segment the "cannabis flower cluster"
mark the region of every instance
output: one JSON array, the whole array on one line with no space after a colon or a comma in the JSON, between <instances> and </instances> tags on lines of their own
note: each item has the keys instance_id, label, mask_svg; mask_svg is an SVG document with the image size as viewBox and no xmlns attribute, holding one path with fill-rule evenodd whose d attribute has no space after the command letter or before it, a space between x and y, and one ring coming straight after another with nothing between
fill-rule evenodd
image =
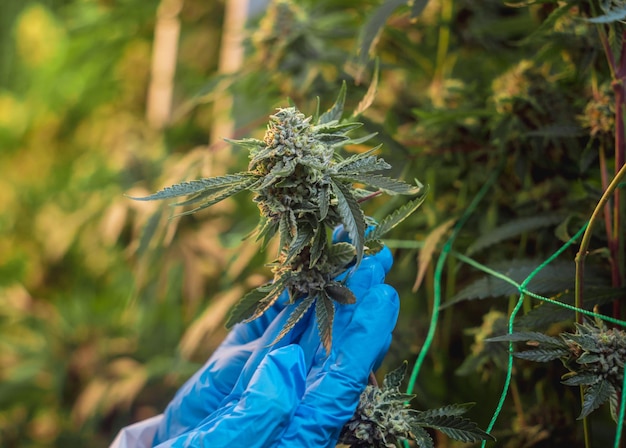
<instances>
[{"instance_id":1,"label":"cannabis flower cluster","mask_svg":"<svg viewBox=\"0 0 626 448\"><path fill-rule=\"evenodd\" d=\"M563 376L563 384L574 386L585 386L582 411L579 418L584 418L609 400L612 417L617 421L618 405L624 379L624 364L626 360L626 332L612 328L608 329L602 321L598 320L594 323L587 321L582 324L576 324L576 333L563 333L557 338L534 332L520 332L489 339L492 341L502 341L525 342L534 348L514 353L516 357L533 361L544 362L560 359L569 372Z\"/></svg>"},{"instance_id":2,"label":"cannabis flower cluster","mask_svg":"<svg viewBox=\"0 0 626 448\"><path fill-rule=\"evenodd\" d=\"M320 338L328 352L331 346L334 303L346 304L354 303L355 297L343 283L334 279L350 266L359 264L366 249L375 250L380 247L379 238L418 208L424 198L424 194L382 220L366 237L367 220L358 203L367 195L379 193L415 195L422 190L421 184L413 185L375 173L391 167L385 161L372 154L378 147L344 158L335 151L347 144L359 144L371 138L375 134L353 139L346 134L362 125L355 122L340 122L346 93L344 84L337 100L328 112L308 118L294 107L279 109L270 119L263 141L252 138L228 141L251 151L248 171L224 176L184 182L164 189L140 200L152 200L188 196L186 200L173 205L196 207L182 214L194 213L244 190L252 191L261 215L256 234L264 247L277 234L280 239L278 259L272 263L274 280L250 292L235 306L227 323L227 327L257 318L273 305L285 289L289 295L289 303L298 303L277 339L281 338L314 306ZM352 242L330 242L330 230L342 223ZM369 187L368 191L353 187L355 183Z\"/></svg>"},{"instance_id":3,"label":"cannabis flower cluster","mask_svg":"<svg viewBox=\"0 0 626 448\"><path fill-rule=\"evenodd\" d=\"M360 402L354 415L343 428L339 442L355 448L396 448L403 440L414 440L419 448L434 448L434 443L426 428L436 429L454 439L466 442L473 442L481 440L494 440L492 436L479 429L474 422L460 416L469 410L474 404L452 405L425 411L420 411L409 408L408 402L415 396L400 392L400 387L408 366L405 361L402 366L386 375L381 389L374 385L368 385L360 398Z\"/></svg>"}]
</instances>

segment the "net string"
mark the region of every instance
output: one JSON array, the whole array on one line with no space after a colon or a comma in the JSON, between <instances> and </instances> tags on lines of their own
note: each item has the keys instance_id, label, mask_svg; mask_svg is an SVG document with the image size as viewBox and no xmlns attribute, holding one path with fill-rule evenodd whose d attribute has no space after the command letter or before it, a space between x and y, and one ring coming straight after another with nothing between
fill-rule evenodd
<instances>
[{"instance_id":1,"label":"net string","mask_svg":"<svg viewBox=\"0 0 626 448\"><path fill-rule=\"evenodd\" d=\"M508 334L513 334L514 320L524 302L525 297L529 297L546 302L595 318L626 328L626 321L624 321L583 309L545 297L528 290L527 286L534 277L580 238L588 226L588 221L562 246L553 254L535 269L520 283L503 274L492 269L452 249L454 243L459 233L467 221L472 215L483 198L499 177L504 165L503 160L497 168L483 185L454 227L450 236L445 243L437 261L434 273L433 298L433 309L427 335L413 367L407 388L407 393L412 394L420 371L434 339L439 318L439 312L442 300L442 276L447 258L451 255L463 262L516 287L520 295L508 321ZM495 410L486 431L491 432L503 408L511 384L513 365L513 343L509 342L507 369L502 392ZM614 444L614 448L619 448L621 438L626 407L622 405L626 399L626 375L624 375L620 404L620 408ZM485 448L487 441L483 441L480 448ZM408 441L404 441L404 447L408 448ZM625 183L619 183L621 188Z\"/></svg>"}]
</instances>

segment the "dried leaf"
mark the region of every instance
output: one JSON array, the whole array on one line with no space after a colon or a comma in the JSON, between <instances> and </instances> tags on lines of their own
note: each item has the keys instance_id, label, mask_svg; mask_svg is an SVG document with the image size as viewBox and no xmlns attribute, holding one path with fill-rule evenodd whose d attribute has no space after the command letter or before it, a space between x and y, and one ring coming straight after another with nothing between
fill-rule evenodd
<instances>
[{"instance_id":1,"label":"dried leaf","mask_svg":"<svg viewBox=\"0 0 626 448\"><path fill-rule=\"evenodd\" d=\"M447 232L451 228L455 221L455 219L451 219L436 227L424 240L424 244L419 253L418 260L418 270L416 279L412 289L413 292L417 292L422 282L428 267L432 260L432 256L436 249L437 245L440 240Z\"/></svg>"}]
</instances>

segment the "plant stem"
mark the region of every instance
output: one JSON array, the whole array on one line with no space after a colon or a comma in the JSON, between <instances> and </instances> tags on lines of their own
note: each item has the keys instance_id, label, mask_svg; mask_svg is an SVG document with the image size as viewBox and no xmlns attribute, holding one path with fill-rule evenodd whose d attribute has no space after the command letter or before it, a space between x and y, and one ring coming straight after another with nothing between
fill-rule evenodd
<instances>
[{"instance_id":1,"label":"plant stem","mask_svg":"<svg viewBox=\"0 0 626 448\"><path fill-rule=\"evenodd\" d=\"M604 193L597 204L589 220L589 223L585 231L577 254L575 258L576 267L575 290L575 307L582 310L583 304L583 291L584 263L588 250L592 234L592 230L599 216L603 211L605 205L613 194L617 189L619 184L626 174L626 164L619 171L608 186ZM582 324L582 315L577 309L576 314L576 321Z\"/></svg>"}]
</instances>

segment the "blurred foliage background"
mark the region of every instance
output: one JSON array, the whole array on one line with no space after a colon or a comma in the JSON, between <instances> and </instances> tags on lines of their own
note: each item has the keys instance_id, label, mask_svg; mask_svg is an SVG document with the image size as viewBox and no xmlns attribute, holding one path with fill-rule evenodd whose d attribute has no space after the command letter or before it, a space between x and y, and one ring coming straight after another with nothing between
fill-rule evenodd
<instances>
[{"instance_id":1,"label":"blurred foliage background","mask_svg":"<svg viewBox=\"0 0 626 448\"><path fill-rule=\"evenodd\" d=\"M389 237L397 261L388 281L399 290L403 308L393 344L381 373L417 356L428 330L434 289L434 262L453 227L494 171L498 177L460 232L454 248L520 281L585 223L617 165L612 78L596 26L581 20L598 6L584 1L505 4L497 0L433 0L426 2L363 0L242 1L194 0L4 0L0 5L0 373L0 447L105 447L123 425L160 413L179 385L204 361L224 336L223 321L230 306L246 291L269 277L264 264L274 256L243 237L253 229L258 213L248 197L241 196L196 215L171 219L172 207L130 201L124 194L139 196L179 181L237 170L247 165L247 155L222 143L222 137L262 137L267 116L290 97L304 112L313 113L317 96L328 106L344 80L348 83L347 110L357 107L371 83L379 82L375 100L360 120L384 144L381 155L395 167L394 175L430 184L430 195L420 210ZM452 305L442 310L434 344L419 377L414 405L421 409L457 402L478 401L471 417L485 427L495 408L503 384L506 349L483 339L503 332L516 293L449 256L443 276L444 296ZM579 396L559 383L561 367L518 364L510 396L494 433L505 447L580 446ZM589 260L589 307L624 296L623 235L617 252L609 250L610 235L599 225ZM574 247L530 286L535 292L566 300L574 282ZM524 326L556 333L570 324L574 316L560 313L558 319L536 319L554 312L531 300L524 304ZM614 434L607 411L595 417L594 441L606 447ZM369 205L371 216L380 217L402 203L378 197ZM609 29L610 45L620 50L620 23ZM374 79L374 56L380 61L379 80ZM454 446L439 434L439 446ZM616 233L625 234L618 219Z\"/></svg>"}]
</instances>

